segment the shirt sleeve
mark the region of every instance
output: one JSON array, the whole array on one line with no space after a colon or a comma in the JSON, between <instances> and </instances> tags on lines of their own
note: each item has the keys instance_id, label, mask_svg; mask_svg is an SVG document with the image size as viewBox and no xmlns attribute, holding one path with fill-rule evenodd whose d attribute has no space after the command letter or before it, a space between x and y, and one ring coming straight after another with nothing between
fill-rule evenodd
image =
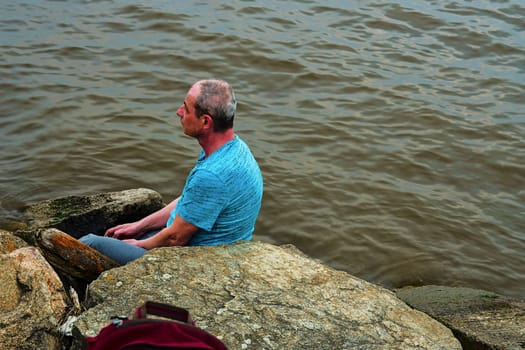
<instances>
[{"instance_id":1,"label":"shirt sleeve","mask_svg":"<svg viewBox=\"0 0 525 350\"><path fill-rule=\"evenodd\" d=\"M188 180L185 186L183 196L177 204L177 214L186 221L204 230L209 231L212 229L219 215L229 200L229 192L223 182L214 174L208 171L202 169L194 172Z\"/></svg>"}]
</instances>

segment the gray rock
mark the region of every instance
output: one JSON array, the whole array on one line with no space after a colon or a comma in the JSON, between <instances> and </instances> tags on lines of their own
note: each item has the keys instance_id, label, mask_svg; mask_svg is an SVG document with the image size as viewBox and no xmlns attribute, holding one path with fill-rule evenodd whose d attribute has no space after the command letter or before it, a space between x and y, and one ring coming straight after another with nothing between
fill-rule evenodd
<instances>
[{"instance_id":1,"label":"gray rock","mask_svg":"<svg viewBox=\"0 0 525 350\"><path fill-rule=\"evenodd\" d=\"M58 328L65 318L68 308L68 299L61 281L55 272L42 256L37 248L29 247L15 250L8 254L0 255L0 300L0 349L61 349L61 343Z\"/></svg>"},{"instance_id":2,"label":"gray rock","mask_svg":"<svg viewBox=\"0 0 525 350\"><path fill-rule=\"evenodd\" d=\"M80 347L84 336L93 336L104 326L108 324L110 315L130 315L135 308L148 300L163 302L186 308L191 312L198 326L216 335L231 349L448 349L461 349L459 342L446 327L424 314L409 307L389 291L340 271L335 270L307 257L291 246L281 247L255 242L243 242L234 245L214 247L172 247L152 250L140 259L118 268L104 272L90 285L87 300L91 308L78 317L74 325L75 347Z\"/></svg>"},{"instance_id":3,"label":"gray rock","mask_svg":"<svg viewBox=\"0 0 525 350\"><path fill-rule=\"evenodd\" d=\"M439 286L422 286L424 287L404 288L397 291L397 295L408 304L415 308L428 314L452 329L454 333L461 341L465 349L525 349L525 301L502 296L488 291L466 288L459 288Z\"/></svg>"},{"instance_id":4,"label":"gray rock","mask_svg":"<svg viewBox=\"0 0 525 350\"><path fill-rule=\"evenodd\" d=\"M23 216L27 224L14 233L30 244L41 248L45 257L61 274L66 280L70 277L87 281L92 281L102 271L119 265L91 248L76 240L87 233L103 234L106 229L121 223L136 221L163 207L163 202L159 193L149 189L140 188L122 191L81 196L71 196L42 201L31 205L26 208Z\"/></svg>"},{"instance_id":5,"label":"gray rock","mask_svg":"<svg viewBox=\"0 0 525 350\"><path fill-rule=\"evenodd\" d=\"M28 227L16 233L32 245L37 245L34 241L34 232L41 228L55 228L67 233L73 237L78 238L88 233L102 234L108 228L121 223L132 222L142 218L164 206L160 194L150 189L139 188L122 191L82 196L71 196L42 201L28 206L24 212L24 217L27 222Z\"/></svg>"}]
</instances>

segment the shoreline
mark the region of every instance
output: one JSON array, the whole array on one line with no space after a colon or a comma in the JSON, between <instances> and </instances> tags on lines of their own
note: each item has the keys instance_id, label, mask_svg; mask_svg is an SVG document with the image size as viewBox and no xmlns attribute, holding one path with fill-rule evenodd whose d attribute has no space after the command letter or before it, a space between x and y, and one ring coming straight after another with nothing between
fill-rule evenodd
<instances>
[{"instance_id":1,"label":"shoreline","mask_svg":"<svg viewBox=\"0 0 525 350\"><path fill-rule=\"evenodd\" d=\"M22 249L31 249L32 255L37 255L37 251L29 247L37 247L47 261L58 274L63 284L64 313L80 316L98 304L91 299L91 308L81 304L79 300L87 300L94 285L108 278L108 272L126 270L127 266L121 267L100 263L99 257L87 255L84 250L76 250L76 258L90 256L81 263L71 263L71 248L76 246L75 232L98 231L114 222L125 222L163 205L161 196L154 191L143 189L134 189L125 191L82 196L73 196L44 201L31 205L24 214L27 219L27 226L22 225L14 232L2 231L2 252L4 257ZM403 313L410 314L410 309L418 310L448 328L461 343L465 349L472 348L495 349L525 346L525 301L502 296L491 292L466 288L439 286L426 286L397 288L389 292L385 288L356 278L345 272L332 269L300 252L291 245L293 259L288 256L291 252L284 247L255 242L248 242L245 249L254 249L259 254L273 254L292 261L300 257L302 264L316 264L314 269L327 269L334 272L339 283L346 283L350 280L355 281L353 288L365 285L383 298L391 294L404 305L408 305L409 309L403 309ZM56 327L65 325L62 319L60 325L56 324L51 325L49 334L60 335ZM84 266L84 271L73 273L76 264ZM90 268L88 261L99 261ZM11 290L12 295L19 295L21 291ZM63 249L57 249L59 241ZM331 307L324 302L322 307ZM169 259L180 259L170 255ZM273 284L277 281L268 277ZM233 258L231 263L238 263ZM236 342L233 337L229 342ZM515 327L522 325L521 330ZM257 280L261 276L254 276ZM106 283L104 288L109 288ZM353 316L348 316L350 321Z\"/></svg>"}]
</instances>

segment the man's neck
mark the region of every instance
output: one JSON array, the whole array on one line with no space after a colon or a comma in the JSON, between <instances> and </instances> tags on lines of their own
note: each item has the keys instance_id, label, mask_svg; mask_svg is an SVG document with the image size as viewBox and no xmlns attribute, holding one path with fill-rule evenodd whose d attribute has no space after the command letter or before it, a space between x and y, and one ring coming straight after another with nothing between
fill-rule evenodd
<instances>
[{"instance_id":1,"label":"man's neck","mask_svg":"<svg viewBox=\"0 0 525 350\"><path fill-rule=\"evenodd\" d=\"M199 138L198 137L198 141L205 153L206 158L207 157L228 142L234 139L235 134L233 129L229 129L222 133L218 133L212 132Z\"/></svg>"}]
</instances>

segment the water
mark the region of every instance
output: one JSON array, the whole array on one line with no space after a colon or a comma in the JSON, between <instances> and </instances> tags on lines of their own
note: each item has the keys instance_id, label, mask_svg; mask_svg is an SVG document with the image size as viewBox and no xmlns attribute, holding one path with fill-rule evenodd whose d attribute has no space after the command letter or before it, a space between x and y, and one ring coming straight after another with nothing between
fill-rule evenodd
<instances>
[{"instance_id":1,"label":"water","mask_svg":"<svg viewBox=\"0 0 525 350\"><path fill-rule=\"evenodd\" d=\"M199 151L196 141L183 135L175 112L191 83L202 78L219 77L233 83L239 102L236 130L258 157L265 179L265 198L254 238L277 244L292 243L306 253L334 267L390 288L406 285L439 284L480 288L524 298L525 292L525 8L520 1L215 1L209 2L60 1L0 0L0 218L16 219L25 203L61 196L146 187L159 191L168 200L178 195Z\"/></svg>"}]
</instances>

